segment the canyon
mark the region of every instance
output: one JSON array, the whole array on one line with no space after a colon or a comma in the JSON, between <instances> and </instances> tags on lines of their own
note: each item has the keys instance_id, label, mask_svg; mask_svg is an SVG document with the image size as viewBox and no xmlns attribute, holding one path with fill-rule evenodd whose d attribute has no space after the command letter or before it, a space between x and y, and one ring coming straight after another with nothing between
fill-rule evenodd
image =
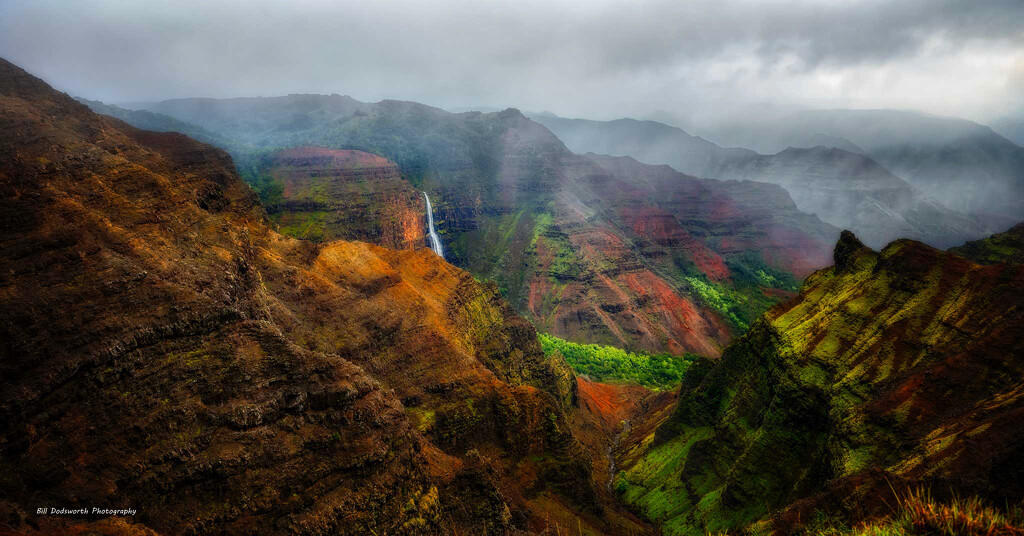
<instances>
[{"instance_id":1,"label":"canyon","mask_svg":"<svg viewBox=\"0 0 1024 536\"><path fill-rule=\"evenodd\" d=\"M626 156L571 151L552 131L516 110L456 114L410 102L364 103L338 95L164 101L131 110L71 98L5 60L0 60L0 520L0 534L501 534L682 535L716 533L851 534L898 515L912 489L928 490L940 502L966 497L1008 509L1003 525L987 524L989 533L1020 533L1011 508L1024 499L1024 361L1024 223L945 251L904 237L875 248L799 208L804 199L771 182L702 178ZM865 198L909 206L915 214L947 214L850 145L785 151L767 159L740 150L737 179L770 172L795 182L854 168L871 185ZM609 364L647 363L635 381L617 381ZM72 514L93 507L135 511L125 516ZM593 377L573 369L575 352L592 359ZM887 223L872 230L872 243L886 238ZM41 504L69 510L39 516Z\"/></svg>"},{"instance_id":2,"label":"canyon","mask_svg":"<svg viewBox=\"0 0 1024 536\"><path fill-rule=\"evenodd\" d=\"M311 150L363 150L390 158L411 187L428 192L447 260L480 278L494 280L503 296L541 330L568 339L650 351L691 352L715 355L766 308L796 290L796 280L828 263L828 253L839 230L799 210L783 189L770 184L696 179L661 167L572 153L547 129L513 109L492 113L452 113L416 103L391 101L369 104L342 96L296 95L285 97L245 99L180 99L143 106L150 113L167 114L232 141L223 146L232 153L242 174L282 223L305 217L299 207L279 204L277 191L287 189L289 171L276 160L274 147L296 145ZM304 238L374 240L345 214L377 211L389 199L384 182L379 192L353 196L339 186L324 189L322 202L338 208L330 218L334 229L315 237L296 227L281 225L284 233ZM337 171L323 172L341 182L346 164L336 159Z\"/></svg>"},{"instance_id":3,"label":"canyon","mask_svg":"<svg viewBox=\"0 0 1024 536\"><path fill-rule=\"evenodd\" d=\"M318 244L277 234L254 192L240 180L227 153L177 134L141 131L115 119L104 118L6 61L0 61L0 267L0 375L3 379L0 409L0 505L7 528L38 533L276 533L339 534L539 531L567 519L605 533L646 532L646 525L621 509L605 490L606 476L594 473L604 458L586 445L605 442L599 432L583 433L592 417L580 409L577 379L563 361L542 354L534 329L501 298L496 288L447 263L427 249L397 251L362 242L336 241ZM139 512L132 519L35 516L36 505L131 507Z\"/></svg>"}]
</instances>

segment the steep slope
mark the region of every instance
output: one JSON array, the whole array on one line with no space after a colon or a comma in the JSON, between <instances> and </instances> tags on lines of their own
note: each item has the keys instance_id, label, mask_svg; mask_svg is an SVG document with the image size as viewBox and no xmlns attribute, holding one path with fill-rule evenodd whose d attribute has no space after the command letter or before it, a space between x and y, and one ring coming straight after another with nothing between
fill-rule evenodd
<instances>
[{"instance_id":1,"label":"steep slope","mask_svg":"<svg viewBox=\"0 0 1024 536\"><path fill-rule=\"evenodd\" d=\"M300 147L280 151L269 155L260 175L252 182L260 195L272 220L280 226L282 232L290 236L318 241L342 239L372 242L393 249L414 249L425 245L425 205L422 194L403 179L396 165L384 158L359 151L332 150L314 147Z\"/></svg>"},{"instance_id":2,"label":"steep slope","mask_svg":"<svg viewBox=\"0 0 1024 536\"><path fill-rule=\"evenodd\" d=\"M718 365L685 378L676 408L654 433L634 434L621 453L623 472L615 485L625 500L651 519L662 522L666 534L699 534L734 529L774 515L779 524L811 519L815 510L833 512L852 523L883 508L887 490L925 484L938 492L974 493L991 498L998 504L1017 504L1024 496L1024 438L1019 434L1024 421L1024 362L1020 358L1024 328L1024 272L1020 265L981 266L917 242L900 240L875 253L846 231L835 248L835 266L818 271L807 279L798 297L773 308L725 351Z\"/></svg>"},{"instance_id":3,"label":"steep slope","mask_svg":"<svg viewBox=\"0 0 1024 536\"><path fill-rule=\"evenodd\" d=\"M123 529L167 533L502 533L545 530L549 511L580 520L596 532L616 533L625 519L594 490L593 455L573 436L569 415L576 415L576 380L563 362L544 356L534 331L496 292L427 250L395 251L363 243L338 241L319 245L273 233L253 192L239 179L227 154L178 134L141 131L101 116L0 59L0 448L0 509L13 529L58 534L95 528L90 517L35 516L37 505L132 507L139 511Z\"/></svg>"},{"instance_id":4,"label":"steep slope","mask_svg":"<svg viewBox=\"0 0 1024 536\"><path fill-rule=\"evenodd\" d=\"M992 125L995 131L1020 146L1024 147L1024 120L1019 119L1004 119Z\"/></svg>"},{"instance_id":5,"label":"steep slope","mask_svg":"<svg viewBox=\"0 0 1024 536\"><path fill-rule=\"evenodd\" d=\"M792 281L827 263L828 249L839 231L797 211L782 189L771 187L738 188L733 184L673 175L658 183L675 203L664 202L645 176L665 171L640 165L607 168L591 158L572 153L549 130L512 109L494 113L451 113L415 103L390 101L354 106L346 118L310 112L308 129L278 131L269 117L280 119L302 102L319 111L338 99L325 96L296 96L266 99L173 101L152 107L230 136L244 125L256 125L263 134L238 139L261 141L236 156L245 175L257 188L268 171L263 148L299 144L367 151L392 159L412 186L429 192L448 260L479 277L496 280L503 295L541 329L568 339L653 351L694 351L713 355L772 303L796 289ZM347 204L349 197L335 197L330 203ZM241 101L255 110L239 108Z\"/></svg>"},{"instance_id":6,"label":"steep slope","mask_svg":"<svg viewBox=\"0 0 1024 536\"><path fill-rule=\"evenodd\" d=\"M74 99L87 106L95 113L114 117L141 129L160 132L177 132L202 142L223 146L228 144L226 139L202 127L176 119L170 116L143 110L131 110L97 101L80 98Z\"/></svg>"},{"instance_id":7,"label":"steep slope","mask_svg":"<svg viewBox=\"0 0 1024 536\"><path fill-rule=\"evenodd\" d=\"M946 247L985 235L988 231L985 225L939 203L890 172L865 154L865 149L844 138L806 130L788 131L793 147L785 148L775 154L759 154L746 149L721 147L702 138L691 136L680 129L653 121L618 120L609 122L564 119L548 115L539 115L534 118L549 127L575 151L631 156L649 164L665 164L685 173L704 177L765 182L781 185L790 193L799 210L817 215L829 224L855 230L870 246L879 247L897 238L919 239L937 247Z\"/></svg>"},{"instance_id":8,"label":"steep slope","mask_svg":"<svg viewBox=\"0 0 1024 536\"><path fill-rule=\"evenodd\" d=\"M803 277L827 262L827 246L838 234L838 230L821 222L817 217L799 211L788 194L782 188L765 183L700 179L680 173L667 166L649 166L627 157L614 158L601 155L587 156L618 180L595 185L594 192L611 203L622 203L630 195L672 214L677 226L696 236L708 238L699 243L728 261L739 255L754 254L772 267ZM713 280L721 280L732 275L716 274L714 265L704 260L698 251L690 255L701 271ZM637 233L656 241L675 231L672 226L661 228L655 226Z\"/></svg>"},{"instance_id":9,"label":"steep slope","mask_svg":"<svg viewBox=\"0 0 1024 536\"><path fill-rule=\"evenodd\" d=\"M949 251L980 264L987 265L1002 263L1024 264L1024 223L1020 223L1005 232L995 234L987 238L970 242L954 248L950 248Z\"/></svg>"}]
</instances>

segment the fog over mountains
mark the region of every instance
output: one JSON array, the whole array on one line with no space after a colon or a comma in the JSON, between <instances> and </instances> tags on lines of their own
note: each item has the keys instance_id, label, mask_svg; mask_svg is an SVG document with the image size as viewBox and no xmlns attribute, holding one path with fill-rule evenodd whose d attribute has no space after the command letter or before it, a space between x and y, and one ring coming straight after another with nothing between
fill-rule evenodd
<instances>
[{"instance_id":1,"label":"fog over mountains","mask_svg":"<svg viewBox=\"0 0 1024 536\"><path fill-rule=\"evenodd\" d=\"M986 122L1024 115L1021 31L1024 5L1015 0L907 0L898 2L810 0L642 0L627 3L610 0L523 1L499 6L465 0L425 2L398 0L364 3L301 0L298 5L270 0L254 0L243 5L225 0L188 0L165 4L108 0L56 0L48 2L0 2L0 54L32 70L61 90L110 103L152 101L186 97L232 97L297 93L348 94L364 102L385 99L412 100L446 108L485 105L496 109L550 110L562 116L600 119L674 117L670 122L691 130L690 123L741 115L748 118L779 110L830 109L912 109Z\"/></svg>"},{"instance_id":2,"label":"fog over mountains","mask_svg":"<svg viewBox=\"0 0 1024 536\"><path fill-rule=\"evenodd\" d=\"M1024 212L1024 149L984 126L965 120L898 111L821 110L789 114L777 120L724 124L708 135L723 142L725 147L656 121L619 120L606 122L559 118L550 114L534 114L533 118L553 130L572 150L633 156L647 163L668 164L681 171L699 176L770 182L785 186L801 209L816 214L831 224L856 230L868 243L877 248L897 237L911 237L945 248L1013 224Z\"/></svg>"},{"instance_id":3,"label":"fog over mountains","mask_svg":"<svg viewBox=\"0 0 1024 536\"><path fill-rule=\"evenodd\" d=\"M779 121L724 124L708 136L736 143L726 147L661 122L626 119L603 121L562 118L550 113L530 114L575 152L630 156L648 164L666 164L684 173L700 177L773 183L785 187L801 211L817 215L831 225L856 231L867 244L878 248L897 238L913 238L943 248L980 238L1016 223L1024 210L1024 149L987 127L965 120L898 111L821 110L789 114ZM327 142L331 146L370 148L385 142L358 128L349 130L358 138L338 137L344 124L384 105L384 109L404 109L425 117L460 117L433 108L412 103L389 102L373 105L340 95L294 95L275 98L188 99L128 104L123 108L84 100L100 113L111 113L140 127L182 131L225 148L246 152L253 148ZM421 159L422 151L404 152L395 157ZM406 160L403 165L422 169L426 162ZM474 145L474 134L466 133L464 144ZM432 143L421 138L409 141L418 145Z\"/></svg>"}]
</instances>

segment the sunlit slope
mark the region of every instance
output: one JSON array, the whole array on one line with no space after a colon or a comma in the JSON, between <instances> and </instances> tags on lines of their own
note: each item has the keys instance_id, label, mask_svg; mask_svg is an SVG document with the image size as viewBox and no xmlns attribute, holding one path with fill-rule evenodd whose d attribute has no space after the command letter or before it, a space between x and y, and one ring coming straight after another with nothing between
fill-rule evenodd
<instances>
[{"instance_id":1,"label":"sunlit slope","mask_svg":"<svg viewBox=\"0 0 1024 536\"><path fill-rule=\"evenodd\" d=\"M1021 359L1021 335L1024 331L1024 272L1019 265L982 266L913 241L896 241L877 253L866 248L850 233L844 233L835 250L835 267L820 270L807 279L797 297L775 307L724 352L721 362L702 378L687 377L675 412L653 435L633 438L633 446L622 454L625 470L616 483L622 499L650 518L662 522L668 534L699 534L739 527L779 513L801 498L815 497L800 504L806 520L815 507L870 496L883 486L919 483L1016 502L1024 495L1021 478L1024 443L1018 433L1024 421L1024 363Z\"/></svg>"}]
</instances>

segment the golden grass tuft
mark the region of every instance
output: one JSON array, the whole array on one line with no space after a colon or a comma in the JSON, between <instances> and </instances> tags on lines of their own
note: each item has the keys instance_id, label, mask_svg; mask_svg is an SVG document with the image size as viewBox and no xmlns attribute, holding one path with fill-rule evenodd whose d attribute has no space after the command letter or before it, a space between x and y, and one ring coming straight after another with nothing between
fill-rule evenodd
<instances>
[{"instance_id":1,"label":"golden grass tuft","mask_svg":"<svg viewBox=\"0 0 1024 536\"><path fill-rule=\"evenodd\" d=\"M917 490L906 495L899 504L900 514L898 523L907 529L907 534L994 536L1024 536L1024 518L1019 507L1005 512L990 507L977 497L955 498L947 503L934 501L926 490ZM873 534L870 532L861 532L861 534Z\"/></svg>"},{"instance_id":2,"label":"golden grass tuft","mask_svg":"<svg viewBox=\"0 0 1024 536\"><path fill-rule=\"evenodd\" d=\"M827 518L820 518L804 528L804 534L826 536L1011 536L1024 536L1024 510L1018 507L1001 510L991 507L978 497L955 497L949 501L942 502L935 500L927 490L921 489L908 492L900 498L892 516L863 523L852 529L836 524L827 523Z\"/></svg>"},{"instance_id":3,"label":"golden grass tuft","mask_svg":"<svg viewBox=\"0 0 1024 536\"><path fill-rule=\"evenodd\" d=\"M804 527L803 534L821 536L1024 536L1024 511L1019 507L1002 510L991 507L978 497L954 497L951 501L942 502L934 500L929 492L923 489L908 492L901 497L893 515L865 522L851 529L823 516Z\"/></svg>"}]
</instances>

